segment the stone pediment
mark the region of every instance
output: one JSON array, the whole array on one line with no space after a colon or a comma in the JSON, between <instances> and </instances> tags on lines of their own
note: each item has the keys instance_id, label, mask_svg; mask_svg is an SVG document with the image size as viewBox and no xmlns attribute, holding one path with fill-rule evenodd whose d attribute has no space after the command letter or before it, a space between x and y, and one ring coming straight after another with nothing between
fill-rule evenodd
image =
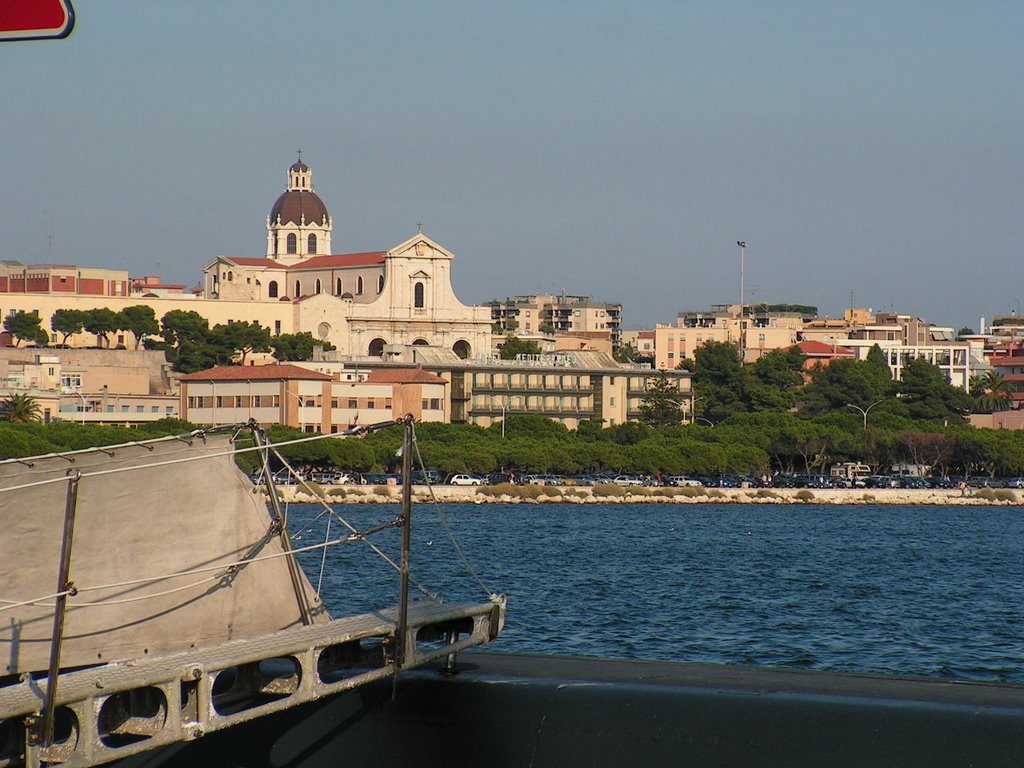
<instances>
[{"instance_id":1,"label":"stone pediment","mask_svg":"<svg viewBox=\"0 0 1024 768\"><path fill-rule=\"evenodd\" d=\"M430 280L430 275L426 272L421 269L416 271L409 276L414 279L423 279Z\"/></svg>"},{"instance_id":2,"label":"stone pediment","mask_svg":"<svg viewBox=\"0 0 1024 768\"><path fill-rule=\"evenodd\" d=\"M442 259L451 260L455 255L422 233L418 233L414 236L387 252L387 257L393 257L427 259Z\"/></svg>"}]
</instances>

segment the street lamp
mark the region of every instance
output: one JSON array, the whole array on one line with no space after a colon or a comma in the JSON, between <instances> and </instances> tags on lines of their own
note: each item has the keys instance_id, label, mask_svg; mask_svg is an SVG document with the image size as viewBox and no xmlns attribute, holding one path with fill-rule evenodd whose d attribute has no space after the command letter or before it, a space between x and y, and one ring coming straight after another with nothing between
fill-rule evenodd
<instances>
[{"instance_id":1,"label":"street lamp","mask_svg":"<svg viewBox=\"0 0 1024 768\"><path fill-rule=\"evenodd\" d=\"M83 425L85 422L85 415L87 408L86 400L83 395L80 387L75 387L71 385L66 385L61 387L61 391L65 394L77 394L81 401L81 416L80 421Z\"/></svg>"},{"instance_id":2,"label":"street lamp","mask_svg":"<svg viewBox=\"0 0 1024 768\"><path fill-rule=\"evenodd\" d=\"M866 432L867 428L867 416L868 412L877 405L884 402L882 399L874 402L865 409L853 404L846 404L846 407L854 409L863 414L863 427Z\"/></svg>"},{"instance_id":3,"label":"street lamp","mask_svg":"<svg viewBox=\"0 0 1024 768\"><path fill-rule=\"evenodd\" d=\"M699 422L706 422L709 427L714 427L715 423L709 419L704 417L700 417L694 416L693 419L694 423Z\"/></svg>"},{"instance_id":4,"label":"street lamp","mask_svg":"<svg viewBox=\"0 0 1024 768\"><path fill-rule=\"evenodd\" d=\"M745 296L744 285L744 275L746 240L738 240L737 242L740 252L740 291L739 324L740 356L741 362L745 360L745 331L744 324L745 320L744 313Z\"/></svg>"},{"instance_id":5,"label":"street lamp","mask_svg":"<svg viewBox=\"0 0 1024 768\"><path fill-rule=\"evenodd\" d=\"M505 437L505 425L507 405L504 401L501 405L502 414L501 431L501 436L503 440Z\"/></svg>"}]
</instances>

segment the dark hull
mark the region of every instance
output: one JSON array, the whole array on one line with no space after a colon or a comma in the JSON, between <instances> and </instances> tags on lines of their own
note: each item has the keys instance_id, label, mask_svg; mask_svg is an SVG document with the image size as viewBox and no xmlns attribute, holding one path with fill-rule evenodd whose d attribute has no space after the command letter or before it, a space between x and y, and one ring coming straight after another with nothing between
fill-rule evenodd
<instances>
[{"instance_id":1,"label":"dark hull","mask_svg":"<svg viewBox=\"0 0 1024 768\"><path fill-rule=\"evenodd\" d=\"M443 676L434 668L403 674L393 701L391 683L380 683L216 733L189 744L140 756L120 764L134 766L222 766L319 768L329 766L465 766L557 768L576 766L864 766L995 767L1024 765L1024 687L740 667L464 653L455 676Z\"/></svg>"}]
</instances>

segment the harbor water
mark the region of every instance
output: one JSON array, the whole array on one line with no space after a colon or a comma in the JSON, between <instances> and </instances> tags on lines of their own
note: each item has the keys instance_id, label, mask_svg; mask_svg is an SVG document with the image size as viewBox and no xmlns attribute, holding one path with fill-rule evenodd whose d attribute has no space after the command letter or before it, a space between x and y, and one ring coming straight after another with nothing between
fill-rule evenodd
<instances>
[{"instance_id":1,"label":"harbor water","mask_svg":"<svg viewBox=\"0 0 1024 768\"><path fill-rule=\"evenodd\" d=\"M421 586L451 601L486 600L485 589L509 595L507 629L492 648L504 652L755 665L1024 683L1024 512L1016 507L611 504L421 504L414 508L411 574ZM360 541L302 555L303 566L334 616L397 604L398 574ZM317 505L291 505L288 522L297 548L339 536L342 528ZM361 531L397 516L395 505L338 505L333 510ZM396 562L399 558L400 531L391 529L370 538ZM470 567L451 542L450 530Z\"/></svg>"}]
</instances>

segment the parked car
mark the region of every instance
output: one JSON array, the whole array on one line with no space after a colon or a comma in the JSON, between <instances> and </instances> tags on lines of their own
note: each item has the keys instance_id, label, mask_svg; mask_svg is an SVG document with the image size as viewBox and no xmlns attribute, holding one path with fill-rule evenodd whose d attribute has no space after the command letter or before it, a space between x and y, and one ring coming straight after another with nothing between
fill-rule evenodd
<instances>
[{"instance_id":1,"label":"parked car","mask_svg":"<svg viewBox=\"0 0 1024 768\"><path fill-rule=\"evenodd\" d=\"M642 486L645 484L645 480L641 477L628 475L619 475L614 478L613 482L618 485L625 486Z\"/></svg>"},{"instance_id":2,"label":"parked car","mask_svg":"<svg viewBox=\"0 0 1024 768\"><path fill-rule=\"evenodd\" d=\"M678 487L699 487L703 484L699 480L682 475L678 475L676 476L670 476L667 480L667 485Z\"/></svg>"},{"instance_id":3,"label":"parked car","mask_svg":"<svg viewBox=\"0 0 1024 768\"><path fill-rule=\"evenodd\" d=\"M448 481L448 485L461 486L478 486L483 485L484 481L481 477L465 474L455 474L450 477Z\"/></svg>"}]
</instances>

